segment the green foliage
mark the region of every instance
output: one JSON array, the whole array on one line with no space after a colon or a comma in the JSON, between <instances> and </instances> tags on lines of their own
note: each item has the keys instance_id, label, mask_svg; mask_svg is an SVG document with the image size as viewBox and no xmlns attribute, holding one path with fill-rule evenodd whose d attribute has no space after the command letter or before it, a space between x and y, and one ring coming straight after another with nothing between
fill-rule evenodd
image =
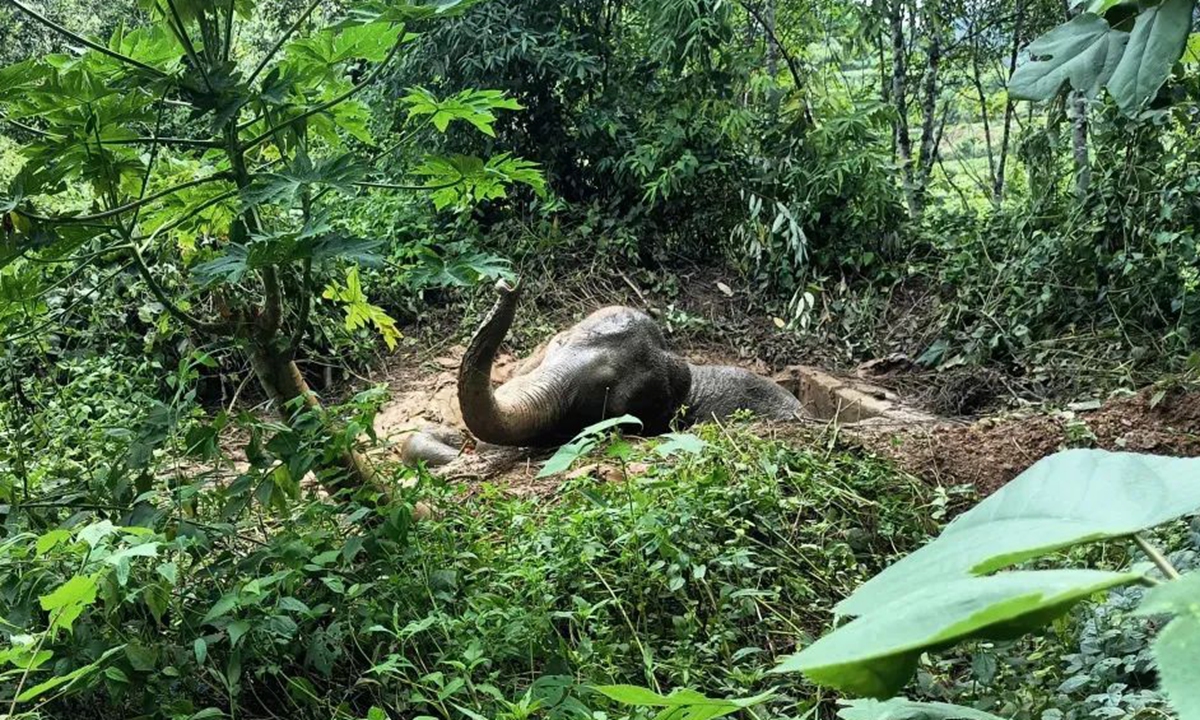
<instances>
[{"instance_id":1,"label":"green foliage","mask_svg":"<svg viewBox=\"0 0 1200 720\"><path fill-rule=\"evenodd\" d=\"M855 617L874 613L910 591L938 582L985 575L1075 544L1131 535L1184 515L1200 511L1200 489L1189 477L1197 464L1195 460L1088 450L1068 450L1041 460L970 511L958 517L937 539L875 578L838 605L838 612Z\"/></svg>"},{"instance_id":2,"label":"green foliage","mask_svg":"<svg viewBox=\"0 0 1200 720\"><path fill-rule=\"evenodd\" d=\"M1146 550L1165 576L1165 581L1154 580L1137 571L1120 573L1091 570L1026 570L987 574L1061 548L1109 538L1130 536L1200 509L1193 481L1195 460L1075 450L1059 453L1042 461L947 527L938 539L886 570L837 606L839 611L860 616L780 664L778 672L802 672L816 682L860 695L884 699L899 692L916 670L919 653L976 638L1011 639L1038 629L1092 594L1120 585L1144 582L1154 586L1142 602L1140 613L1179 613L1154 642L1154 651L1164 690L1184 720L1193 717L1195 666L1184 658L1184 649L1194 642L1194 574L1181 577L1156 550Z\"/></svg>"},{"instance_id":3,"label":"green foliage","mask_svg":"<svg viewBox=\"0 0 1200 720\"><path fill-rule=\"evenodd\" d=\"M45 631L49 618L38 601L79 577L96 579L95 597L72 622L73 636L47 634L41 652L51 652L27 686L80 671L73 686L59 686L46 712L67 713L77 706L151 718L189 717L210 707L251 717L284 712L296 718L360 717L432 714L519 718L538 711L565 718L601 710L605 701L584 686L648 683L652 677L728 695L746 684L765 694L782 639L816 632L835 599L879 566L877 558L911 546L927 533L928 488L872 460L799 451L737 431L701 430L701 452L675 454L666 462L651 447L624 449L631 461L656 459L653 468L615 483L580 477L566 483L553 504L506 495L501 488L444 486L422 477L417 492L437 509L434 517L414 522L405 493L392 505L378 507L300 499L295 484L324 448L306 420L296 428L244 418L249 467L240 470L223 461L144 492L138 527L103 518L107 511L46 504L39 512L47 531L15 534L4 545L0 589L22 601L8 608L4 619L24 633ZM673 696L687 717L716 717L759 702L781 710L807 704L792 690L741 701L703 701L695 695ZM342 411L351 438L369 424L370 398ZM204 458L205 424L175 431Z\"/></svg>"},{"instance_id":4,"label":"green foliage","mask_svg":"<svg viewBox=\"0 0 1200 720\"><path fill-rule=\"evenodd\" d=\"M1131 32L1112 27L1104 16L1110 13L1124 22L1129 14L1118 4L1101 4L1036 40L1028 47L1033 59L1020 67L1010 80L1010 91L1015 97L1032 100L1046 100L1056 95L1067 85L1094 98L1102 88L1107 88L1124 113L1133 115L1154 99L1183 53L1189 36L1195 0L1166 0L1160 4L1151 5L1137 13Z\"/></svg>"}]
</instances>

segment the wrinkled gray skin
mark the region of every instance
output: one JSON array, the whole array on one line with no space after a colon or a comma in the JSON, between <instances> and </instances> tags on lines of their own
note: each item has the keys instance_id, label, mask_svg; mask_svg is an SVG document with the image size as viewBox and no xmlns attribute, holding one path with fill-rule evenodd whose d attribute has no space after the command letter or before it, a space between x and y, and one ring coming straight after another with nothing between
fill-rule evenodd
<instances>
[{"instance_id":1,"label":"wrinkled gray skin","mask_svg":"<svg viewBox=\"0 0 1200 720\"><path fill-rule=\"evenodd\" d=\"M668 351L661 330L647 314L629 307L613 306L596 311L575 326L560 333L521 364L512 380L494 389L491 380L492 362L514 318L520 292L503 281L497 284L498 301L471 340L458 371L458 395L462 416L470 432L482 443L505 446L546 447L564 444L588 426L607 418L630 414L643 421L643 434L665 433L684 407L683 425L728 416L739 410L748 410L764 420L794 420L802 409L799 401L776 383L737 367L693 365ZM444 465L458 456L463 436L447 428L433 428L411 435L402 452L405 462Z\"/></svg>"}]
</instances>

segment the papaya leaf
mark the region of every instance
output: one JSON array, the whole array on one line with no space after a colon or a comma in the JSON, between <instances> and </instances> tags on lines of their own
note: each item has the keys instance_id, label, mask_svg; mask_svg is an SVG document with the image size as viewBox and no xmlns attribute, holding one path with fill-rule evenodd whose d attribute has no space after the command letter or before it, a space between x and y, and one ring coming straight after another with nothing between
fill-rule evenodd
<instances>
[{"instance_id":1,"label":"papaya leaf","mask_svg":"<svg viewBox=\"0 0 1200 720\"><path fill-rule=\"evenodd\" d=\"M1143 577L1136 573L1117 573L1089 570L1057 570L1049 571L1018 571L989 576L920 584L920 589L903 595L827 635L800 652L784 659L774 672L800 672L814 682L846 693L877 698L888 698L903 688L915 671L921 653L968 639L983 638L1000 640L1013 638L1046 624L1089 596L1112 587L1137 582Z\"/></svg>"},{"instance_id":2,"label":"papaya leaf","mask_svg":"<svg viewBox=\"0 0 1200 720\"><path fill-rule=\"evenodd\" d=\"M838 614L863 615L900 597L932 584L992 572L1069 546L1110 538L1127 536L1200 510L1200 483L1193 481L1200 473L1200 459L1173 458L1095 450L1069 450L1044 458L987 499L952 522L936 539L877 575L836 606Z\"/></svg>"}]
</instances>

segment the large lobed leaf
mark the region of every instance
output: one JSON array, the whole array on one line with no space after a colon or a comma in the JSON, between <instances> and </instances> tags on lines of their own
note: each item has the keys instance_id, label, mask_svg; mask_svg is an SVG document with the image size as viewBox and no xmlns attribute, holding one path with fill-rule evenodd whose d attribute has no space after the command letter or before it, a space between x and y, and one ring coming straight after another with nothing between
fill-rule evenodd
<instances>
[{"instance_id":1,"label":"large lobed leaf","mask_svg":"<svg viewBox=\"0 0 1200 720\"><path fill-rule=\"evenodd\" d=\"M1196 0L1168 0L1142 9L1137 15L1132 34L1115 29L1104 19L1103 14L1122 3L1097 0L1085 12L1034 41L1029 47L1030 58L1017 69L1010 80L1009 91L1014 98L1030 100L1049 100L1067 85L1094 98L1105 86L1123 112L1131 116L1154 98L1183 54L1188 42Z\"/></svg>"},{"instance_id":2,"label":"large lobed leaf","mask_svg":"<svg viewBox=\"0 0 1200 720\"><path fill-rule=\"evenodd\" d=\"M1067 84L1091 97L1095 97L1112 76L1117 67L1129 38L1128 34L1111 28L1103 18L1091 13L1085 13L1039 37L1028 48L1031 58L1019 67L1010 79L1009 92L1014 98L1030 100L1044 100L1053 97Z\"/></svg>"},{"instance_id":3,"label":"large lobed leaf","mask_svg":"<svg viewBox=\"0 0 1200 720\"><path fill-rule=\"evenodd\" d=\"M920 653L972 638L1008 639L1030 631L1063 614L1075 604L1100 591L1139 580L1140 574L1079 570L1009 572L986 577L970 577L922 586L825 636L796 655L784 659L775 672L801 672L815 682L850 694L885 699L901 690L915 671Z\"/></svg>"},{"instance_id":4,"label":"large lobed leaf","mask_svg":"<svg viewBox=\"0 0 1200 720\"><path fill-rule=\"evenodd\" d=\"M843 720L1002 720L998 716L971 708L936 702L915 702L900 697L885 701L870 699L843 702L845 706L837 714Z\"/></svg>"},{"instance_id":5,"label":"large lobed leaf","mask_svg":"<svg viewBox=\"0 0 1200 720\"><path fill-rule=\"evenodd\" d=\"M1153 99L1168 78L1174 65L1180 58L1187 44L1195 0L1165 0L1162 4L1146 9L1138 15L1127 45L1119 63L1108 82L1109 90L1123 112L1131 114Z\"/></svg>"},{"instance_id":6,"label":"large lobed leaf","mask_svg":"<svg viewBox=\"0 0 1200 720\"><path fill-rule=\"evenodd\" d=\"M936 540L884 570L836 607L838 614L861 615L875 611L900 597L931 585L991 572L1076 544L1129 535L1200 510L1200 460L1089 450L1069 450L1041 460L997 492L951 523Z\"/></svg>"},{"instance_id":7,"label":"large lobed leaf","mask_svg":"<svg viewBox=\"0 0 1200 720\"><path fill-rule=\"evenodd\" d=\"M1192 572L1178 579L1156 586L1147 592L1137 613L1144 615L1172 614L1176 616L1160 632L1152 645L1162 688L1170 700L1181 720L1200 720L1200 572Z\"/></svg>"}]
</instances>

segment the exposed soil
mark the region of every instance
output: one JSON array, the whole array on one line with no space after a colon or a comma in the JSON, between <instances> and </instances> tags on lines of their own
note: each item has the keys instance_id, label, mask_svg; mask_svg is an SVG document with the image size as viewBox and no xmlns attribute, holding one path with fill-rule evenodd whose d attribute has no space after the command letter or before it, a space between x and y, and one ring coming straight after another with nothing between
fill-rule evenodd
<instances>
[{"instance_id":1,"label":"exposed soil","mask_svg":"<svg viewBox=\"0 0 1200 720\"><path fill-rule=\"evenodd\" d=\"M899 466L918 476L946 486L971 485L983 496L992 493L1038 460L1061 449L1072 447L1094 447L1117 451L1131 451L1187 457L1200 457L1200 391L1177 389L1168 393L1152 406L1157 390L1149 389L1133 396L1111 400L1095 410L1057 411L1043 409L989 417L969 424L939 424L932 426L886 427L849 429L844 434L850 443L894 459Z\"/></svg>"},{"instance_id":2,"label":"exposed soil","mask_svg":"<svg viewBox=\"0 0 1200 720\"><path fill-rule=\"evenodd\" d=\"M493 381L504 382L518 363L539 342L605 304L625 304L645 309L664 326L670 346L694 362L739 365L764 375L775 375L786 367L804 364L824 368L852 381L862 380L884 389L889 397L927 418L874 421L835 429L838 444L891 457L900 467L927 481L947 486L972 485L982 494L991 493L1042 457L1067 447L1092 447L1200 457L1200 389L1146 390L1135 395L1059 409L1040 403L1037 389L994 369L963 366L938 372L925 369L911 361L911 354L930 340L923 322L937 294L917 286L895 288L869 338L857 345L814 333L807 335L781 331L775 318L749 288L737 287L733 279L710 267L677 273L677 283L664 288L649 275L583 276L530 284L505 354L495 364ZM376 426L394 460L406 434L428 423L463 427L454 387L464 332L492 299L480 294L462 311L445 308L426 317L409 335L426 339L390 361L386 371L393 400L378 414ZM516 493L552 493L559 480L535 479L546 452L515 450L478 452L468 442L460 459L440 473L463 479L487 479ZM783 427L761 427L759 431L799 444L828 443L831 422ZM855 359L872 347L881 357L864 364ZM592 465L578 471L602 476L613 469ZM817 308L827 321L833 308Z\"/></svg>"}]
</instances>

